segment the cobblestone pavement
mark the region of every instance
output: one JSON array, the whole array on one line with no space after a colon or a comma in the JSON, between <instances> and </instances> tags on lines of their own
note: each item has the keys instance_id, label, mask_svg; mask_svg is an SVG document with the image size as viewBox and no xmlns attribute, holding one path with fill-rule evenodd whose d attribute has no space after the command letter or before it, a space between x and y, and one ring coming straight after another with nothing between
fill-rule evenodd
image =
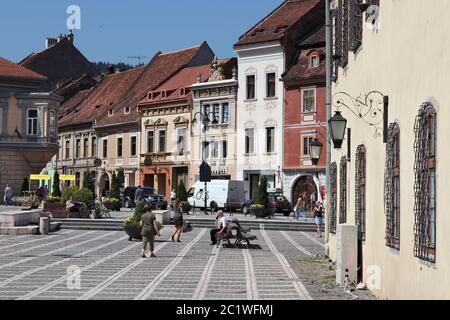
<instances>
[{"instance_id":1,"label":"cobblestone pavement","mask_svg":"<svg viewBox=\"0 0 450 320\"><path fill-rule=\"evenodd\" d=\"M156 243L156 258L143 259L138 255L142 243L135 241L129 242L124 232L64 230L49 236L0 236L0 300L11 299L46 299L50 300L73 299L85 300L90 299L126 299L202 300L231 299L235 300L338 299L355 299L355 295L345 293L343 289L333 284L333 272L328 269L328 262L323 256L323 244L311 233L256 230L251 231L258 238L250 249L240 249L210 246L208 229L195 228L191 233L183 234L181 243L170 241L171 227L165 227ZM360 299L374 298L367 292L357 291Z\"/></svg>"}]
</instances>

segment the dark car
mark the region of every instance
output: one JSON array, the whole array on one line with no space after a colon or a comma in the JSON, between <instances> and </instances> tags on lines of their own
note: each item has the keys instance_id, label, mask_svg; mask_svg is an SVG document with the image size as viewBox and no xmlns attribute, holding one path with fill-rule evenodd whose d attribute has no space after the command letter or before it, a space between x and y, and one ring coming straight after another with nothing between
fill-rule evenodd
<instances>
[{"instance_id":1,"label":"dark car","mask_svg":"<svg viewBox=\"0 0 450 320\"><path fill-rule=\"evenodd\" d=\"M152 208L166 210L168 205L165 197L158 194L154 188L148 187L143 187L144 193L144 200L148 203L154 207ZM136 206L135 199L135 194L138 187L127 187L121 194L121 198L123 207L128 208L132 208Z\"/></svg>"},{"instance_id":2,"label":"dark car","mask_svg":"<svg viewBox=\"0 0 450 320\"><path fill-rule=\"evenodd\" d=\"M284 195L275 193L270 193L268 194L269 202L268 207L274 209L274 213L281 213L285 215L285 216L289 216L293 210L292 204L290 203ZM251 199L244 202L241 207L241 210L246 216L249 212L250 206L255 203Z\"/></svg>"}]
</instances>

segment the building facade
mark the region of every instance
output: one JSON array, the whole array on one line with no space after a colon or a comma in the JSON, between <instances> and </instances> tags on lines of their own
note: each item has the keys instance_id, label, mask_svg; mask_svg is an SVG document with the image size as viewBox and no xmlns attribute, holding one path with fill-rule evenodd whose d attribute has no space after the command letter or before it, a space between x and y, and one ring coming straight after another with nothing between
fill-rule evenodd
<instances>
[{"instance_id":1,"label":"building facade","mask_svg":"<svg viewBox=\"0 0 450 320\"><path fill-rule=\"evenodd\" d=\"M285 189L282 177L283 157L284 149L283 142L284 114L285 103L284 94L284 84L280 80L282 75L296 58L296 45L298 41L317 27L317 18L323 16L323 1L310 0L300 1L284 1L280 6L244 34L234 46L238 56L238 78L240 86L237 105L238 112L237 131L237 141L244 141L237 146L237 178L244 181L247 198L254 198L261 176L268 177L269 187Z\"/></svg>"},{"instance_id":2,"label":"building facade","mask_svg":"<svg viewBox=\"0 0 450 320\"><path fill-rule=\"evenodd\" d=\"M365 283L379 298L396 299L449 299L450 271L450 252L448 248L450 219L446 212L446 191L450 186L449 170L445 167L448 150L445 146L448 130L445 119L449 118L450 93L447 86L450 58L445 53L450 51L450 43L441 36L450 26L446 13L450 8L450 2L443 0L429 2L411 0L407 1L378 1L364 13L356 10L357 1L335 3L333 34L335 63L333 93L333 112L339 109L348 121L347 127L351 128L351 136L346 136L342 149L332 151L332 175L335 203L330 209L330 236L328 245L331 259L335 259L338 246L336 235L336 224L345 223L356 225L358 230L358 280ZM356 107L364 108L360 118L352 112ZM388 113L384 112L385 97L388 97ZM386 116L388 127L382 126ZM349 5L348 10L341 5ZM339 21L349 21L348 25Z\"/></svg>"},{"instance_id":3,"label":"building facade","mask_svg":"<svg viewBox=\"0 0 450 320\"><path fill-rule=\"evenodd\" d=\"M199 167L203 161L207 162L211 167L212 171L212 179L223 179L227 180L236 179L236 162L237 160L236 145L237 111L236 106L238 86L237 77L237 59L233 59L215 60L211 66L210 74L207 80L205 77L197 79L197 83L193 84L190 88L193 100L192 117L195 121L191 128L191 159L189 179L189 185L192 185L199 180ZM205 127L203 120L205 116L209 118L210 123ZM212 125L214 118L217 123Z\"/></svg>"},{"instance_id":4,"label":"building facade","mask_svg":"<svg viewBox=\"0 0 450 320\"><path fill-rule=\"evenodd\" d=\"M313 200L322 200L325 193L326 179L325 171L326 161L326 135L325 82L325 26L320 26L317 30L300 41L297 61L283 75L283 80L286 90L285 94L284 133L283 182L285 195L294 205L302 191L306 191L310 210ZM315 139L319 140L323 146L321 157L316 165L312 163L310 153L310 144Z\"/></svg>"},{"instance_id":5,"label":"building facade","mask_svg":"<svg viewBox=\"0 0 450 320\"><path fill-rule=\"evenodd\" d=\"M40 86L46 81L45 77L0 57L0 184L3 188L10 183L14 193L20 193L24 178L30 179L30 174L39 174L46 164L58 151L57 128L57 114L61 97L47 93L39 93Z\"/></svg>"}]
</instances>

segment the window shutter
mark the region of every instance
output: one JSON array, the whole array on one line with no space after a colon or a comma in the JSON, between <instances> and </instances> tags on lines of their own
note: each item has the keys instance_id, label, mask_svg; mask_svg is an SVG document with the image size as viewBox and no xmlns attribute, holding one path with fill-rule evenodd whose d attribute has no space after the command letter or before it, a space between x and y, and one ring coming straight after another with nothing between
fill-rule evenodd
<instances>
[{"instance_id":1,"label":"window shutter","mask_svg":"<svg viewBox=\"0 0 450 320\"><path fill-rule=\"evenodd\" d=\"M358 5L362 3L362 0L350 0L349 13L349 49L354 52L358 50L362 43L363 20L363 16L361 11Z\"/></svg>"},{"instance_id":2,"label":"window shutter","mask_svg":"<svg viewBox=\"0 0 450 320\"><path fill-rule=\"evenodd\" d=\"M349 0L341 0L342 5L341 10L341 31L342 35L341 40L342 41L341 52L340 66L344 68L347 66L348 62L349 39Z\"/></svg>"}]
</instances>

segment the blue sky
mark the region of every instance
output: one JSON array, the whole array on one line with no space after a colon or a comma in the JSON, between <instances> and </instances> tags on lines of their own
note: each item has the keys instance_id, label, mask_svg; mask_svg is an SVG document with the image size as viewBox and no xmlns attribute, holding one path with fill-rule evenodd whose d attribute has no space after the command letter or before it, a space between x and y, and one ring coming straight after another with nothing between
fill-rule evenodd
<instances>
[{"instance_id":1,"label":"blue sky","mask_svg":"<svg viewBox=\"0 0 450 320\"><path fill-rule=\"evenodd\" d=\"M81 30L74 30L76 46L92 61L123 62L136 65L137 61L126 57L131 56L147 56L146 62L158 50L167 52L193 46L206 40L220 58L234 56L233 45L243 33L280 4L283 0L119 0L41 0L37 1L23 0L2 0L0 4L0 55L17 63L30 53L44 49L46 36L55 36L69 32L65 23L70 15L65 12L69 5L78 5L81 10Z\"/></svg>"}]
</instances>

